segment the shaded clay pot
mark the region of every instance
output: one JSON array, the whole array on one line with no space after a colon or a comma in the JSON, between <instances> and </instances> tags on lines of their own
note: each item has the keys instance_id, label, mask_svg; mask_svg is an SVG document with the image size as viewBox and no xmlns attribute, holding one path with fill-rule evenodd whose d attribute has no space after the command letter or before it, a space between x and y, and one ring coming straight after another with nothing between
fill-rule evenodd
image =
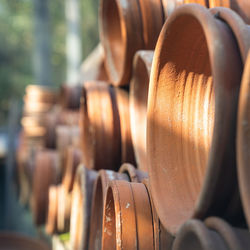
<instances>
[{"instance_id":1,"label":"shaded clay pot","mask_svg":"<svg viewBox=\"0 0 250 250\"><path fill-rule=\"evenodd\" d=\"M138 51L134 57L133 68L133 73L130 85L130 94L129 98L130 112L130 117L132 140L133 144L135 153L136 161L138 168L142 170L147 171L147 166L146 143L146 124L147 116L146 118L147 110L148 89L153 56L153 51Z\"/></svg>"},{"instance_id":2,"label":"shaded clay pot","mask_svg":"<svg viewBox=\"0 0 250 250\"><path fill-rule=\"evenodd\" d=\"M113 88L105 82L90 82L84 84L83 92L81 102L80 119L81 139L83 155L83 162L86 167L90 169L118 169L121 161L121 145L119 113Z\"/></svg>"},{"instance_id":3,"label":"shaded clay pot","mask_svg":"<svg viewBox=\"0 0 250 250\"><path fill-rule=\"evenodd\" d=\"M91 200L94 182L97 176L96 172L92 170L89 170L82 165L79 165L76 175L73 188L72 195L71 211L70 224L70 243L71 249L78 250L88 249L89 230L90 224Z\"/></svg>"},{"instance_id":4,"label":"shaded clay pot","mask_svg":"<svg viewBox=\"0 0 250 250\"><path fill-rule=\"evenodd\" d=\"M149 90L147 121L147 143L148 165L151 191L156 209L163 224L173 235L188 218L203 218L211 214L221 216L236 224L242 222L242 214L237 186L235 152L235 141L238 95L243 65L238 41L234 37L227 24L212 14L202 6L192 4L179 7L169 18L163 28L156 47L151 74ZM236 14L230 16L236 23L239 18ZM243 25L242 30L247 31Z\"/></svg>"},{"instance_id":5,"label":"shaded clay pot","mask_svg":"<svg viewBox=\"0 0 250 250\"><path fill-rule=\"evenodd\" d=\"M49 150L45 150L37 152L35 160L35 168L33 177L32 194L32 198L31 205L34 223L37 225L45 224L47 216L48 209L49 195L49 189L50 185L53 185L58 183L60 179L61 169L60 169L58 152Z\"/></svg>"},{"instance_id":6,"label":"shaded clay pot","mask_svg":"<svg viewBox=\"0 0 250 250\"><path fill-rule=\"evenodd\" d=\"M129 181L129 179L127 175L123 173L119 173L109 170L100 170L98 174L98 176L95 182L94 187L92 199L91 214L90 227L89 248L93 250L97 250L101 249L102 243L102 236L103 210L106 192L110 181L117 180L124 180Z\"/></svg>"},{"instance_id":7,"label":"shaded clay pot","mask_svg":"<svg viewBox=\"0 0 250 250\"><path fill-rule=\"evenodd\" d=\"M68 109L79 109L80 105L80 101L82 86L80 85L72 85L74 86L64 84L63 86L62 84L60 91L60 95L59 100L62 107Z\"/></svg>"}]
</instances>

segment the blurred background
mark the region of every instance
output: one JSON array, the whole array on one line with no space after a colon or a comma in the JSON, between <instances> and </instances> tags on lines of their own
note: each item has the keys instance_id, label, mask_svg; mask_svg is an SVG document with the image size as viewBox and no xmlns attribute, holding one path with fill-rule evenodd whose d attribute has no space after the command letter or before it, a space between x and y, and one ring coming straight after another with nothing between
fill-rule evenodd
<instances>
[{"instance_id":1,"label":"blurred background","mask_svg":"<svg viewBox=\"0 0 250 250\"><path fill-rule=\"evenodd\" d=\"M22 108L24 94L26 85L31 84L47 85L57 88L66 81L71 81L73 85L78 80L74 73L78 71L81 63L98 43L98 0L0 0L0 7L0 107L0 229L19 231L32 235L37 235L30 215L27 209L20 206L17 201L16 187L11 184L11 180L15 174L13 170L15 159L14 149L17 142L16 140L20 125L20 119Z\"/></svg>"}]
</instances>

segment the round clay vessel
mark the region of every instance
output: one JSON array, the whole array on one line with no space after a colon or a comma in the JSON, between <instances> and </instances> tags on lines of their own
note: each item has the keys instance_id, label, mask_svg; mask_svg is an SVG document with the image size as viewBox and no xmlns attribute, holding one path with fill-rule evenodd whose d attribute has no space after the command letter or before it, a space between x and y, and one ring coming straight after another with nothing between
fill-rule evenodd
<instances>
[{"instance_id":1,"label":"round clay vessel","mask_svg":"<svg viewBox=\"0 0 250 250\"><path fill-rule=\"evenodd\" d=\"M108 186L110 181L117 180L124 180L129 181L129 179L127 175L123 173L119 173L109 170L101 170L98 172L98 176L95 181L94 186L92 200L91 213L90 228L89 249L97 250L101 249L102 243L102 236L103 210L105 197Z\"/></svg>"},{"instance_id":2,"label":"round clay vessel","mask_svg":"<svg viewBox=\"0 0 250 250\"><path fill-rule=\"evenodd\" d=\"M90 225L91 199L93 190L93 185L95 180L97 176L96 172L88 169L82 165L79 165L76 175L72 193L70 225L70 245L71 249L78 250L88 250L89 229Z\"/></svg>"},{"instance_id":3,"label":"round clay vessel","mask_svg":"<svg viewBox=\"0 0 250 250\"><path fill-rule=\"evenodd\" d=\"M35 160L35 168L33 178L31 207L32 209L34 224L39 225L45 224L47 216L49 199L49 189L50 185L54 185L58 183L60 179L61 170L59 163L59 157L57 152L52 150L45 150L37 152Z\"/></svg>"},{"instance_id":4,"label":"round clay vessel","mask_svg":"<svg viewBox=\"0 0 250 250\"><path fill-rule=\"evenodd\" d=\"M86 167L90 169L94 169L98 170L103 168L108 169L118 169L121 161L121 146L120 133L119 112L117 106L113 88L105 82L90 82L84 84L81 102L80 120L81 138L83 157L83 162Z\"/></svg>"},{"instance_id":5,"label":"round clay vessel","mask_svg":"<svg viewBox=\"0 0 250 250\"><path fill-rule=\"evenodd\" d=\"M106 195L104 207L103 223L102 250L111 249L129 249L133 250L140 249L154 249L154 238L152 220L153 220L151 210L150 202L146 187L141 183L132 183L124 181L112 181L109 185Z\"/></svg>"},{"instance_id":6,"label":"round clay vessel","mask_svg":"<svg viewBox=\"0 0 250 250\"><path fill-rule=\"evenodd\" d=\"M240 223L237 215L242 215L237 190L235 151L235 135L238 95L242 70L242 60L238 45L227 24L214 16L205 8L199 5L191 4L181 6L169 17L163 28L156 47L151 74L149 90L147 121L147 145L148 165L151 191L156 209L161 221L168 231L175 234L183 223L190 218L204 218L210 214L219 215L233 221L237 217L236 223ZM229 208L234 200L236 209ZM178 29L178 33L173 31Z\"/></svg>"},{"instance_id":7,"label":"round clay vessel","mask_svg":"<svg viewBox=\"0 0 250 250\"><path fill-rule=\"evenodd\" d=\"M151 69L153 57L153 51L138 51L134 57L133 68L133 73L130 85L130 96L129 96L131 131L133 144L135 153L136 161L138 168L142 170L147 171L147 166L146 143L146 131L147 109L148 89Z\"/></svg>"}]
</instances>

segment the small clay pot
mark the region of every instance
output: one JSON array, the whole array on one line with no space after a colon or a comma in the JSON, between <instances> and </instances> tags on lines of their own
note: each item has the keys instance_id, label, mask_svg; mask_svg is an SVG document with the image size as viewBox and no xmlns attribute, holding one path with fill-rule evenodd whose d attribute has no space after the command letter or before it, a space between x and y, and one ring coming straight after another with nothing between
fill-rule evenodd
<instances>
[{"instance_id":1,"label":"small clay pot","mask_svg":"<svg viewBox=\"0 0 250 250\"><path fill-rule=\"evenodd\" d=\"M92 170L89 170L82 165L79 165L76 175L72 193L72 199L70 223L70 243L71 249L78 250L87 250L88 248L89 230L90 224L91 200L94 182L97 176L96 172Z\"/></svg>"},{"instance_id":2,"label":"small clay pot","mask_svg":"<svg viewBox=\"0 0 250 250\"><path fill-rule=\"evenodd\" d=\"M142 170L147 171L147 166L146 143L146 124L147 116L146 118L147 110L148 89L153 56L153 51L138 51L134 57L133 68L133 73L130 85L130 93L129 98L130 112L131 120L130 118L132 140L134 148L136 160L138 168Z\"/></svg>"},{"instance_id":3,"label":"small clay pot","mask_svg":"<svg viewBox=\"0 0 250 250\"><path fill-rule=\"evenodd\" d=\"M78 166L82 160L82 152L80 149L73 146L68 146L66 154L65 170L64 173L62 180L62 184L67 192L73 191L72 190L73 186L76 172Z\"/></svg>"},{"instance_id":4,"label":"small clay pot","mask_svg":"<svg viewBox=\"0 0 250 250\"><path fill-rule=\"evenodd\" d=\"M209 0L209 8L220 7L224 7L229 8L233 10L238 13L247 24L250 24L250 2L246 0Z\"/></svg>"},{"instance_id":5,"label":"small clay pot","mask_svg":"<svg viewBox=\"0 0 250 250\"><path fill-rule=\"evenodd\" d=\"M217 215L226 218L235 224L243 222L242 213L237 188L235 152L235 141L238 94L243 66L238 44L226 23L215 16L202 6L191 4L181 6L169 17L162 30L156 47L149 89L147 121L147 145L148 165L151 191L156 209L162 223L170 233L175 234L183 223L190 218L203 218L211 214ZM231 14L231 18L237 21L235 17ZM247 31L243 25L243 30Z\"/></svg>"},{"instance_id":6,"label":"small clay pot","mask_svg":"<svg viewBox=\"0 0 250 250\"><path fill-rule=\"evenodd\" d=\"M0 250L45 250L49 250L50 248L49 246L40 240L25 236L21 234L17 233L5 232L4 231L0 233Z\"/></svg>"},{"instance_id":7,"label":"small clay pot","mask_svg":"<svg viewBox=\"0 0 250 250\"><path fill-rule=\"evenodd\" d=\"M52 235L57 233L57 221L58 203L58 186L54 185L51 185L49 188L49 197L48 210L46 224L45 229L47 234Z\"/></svg>"},{"instance_id":8,"label":"small clay pot","mask_svg":"<svg viewBox=\"0 0 250 250\"><path fill-rule=\"evenodd\" d=\"M81 102L80 119L81 138L83 157L83 162L86 167L90 169L103 169L101 168L117 170L118 169L121 161L121 144L119 115L115 96L113 88L104 82L89 82L84 85Z\"/></svg>"},{"instance_id":9,"label":"small clay pot","mask_svg":"<svg viewBox=\"0 0 250 250\"><path fill-rule=\"evenodd\" d=\"M48 209L49 195L49 189L50 185L53 185L58 183L60 179L60 171L61 173L59 162L59 156L56 151L48 150L45 150L37 152L35 160L35 168L33 177L32 194L32 199L31 204L33 216L34 223L37 225L45 224L47 216Z\"/></svg>"},{"instance_id":10,"label":"small clay pot","mask_svg":"<svg viewBox=\"0 0 250 250\"><path fill-rule=\"evenodd\" d=\"M152 223L153 220L151 210L150 201L147 190L144 184L140 183L132 183L124 181L111 181L107 190L104 208L103 223L102 250L111 249L129 249L133 250L140 249L154 249L154 231Z\"/></svg>"},{"instance_id":11,"label":"small clay pot","mask_svg":"<svg viewBox=\"0 0 250 250\"><path fill-rule=\"evenodd\" d=\"M250 198L248 194L250 186L249 180L250 176L249 166L250 158L250 133L249 135L250 119L249 111L250 103L250 53L248 53L247 61L246 62L242 79L239 100L238 112L237 127L237 165L238 177L240 189L241 198L246 218L248 223L248 227L250 228Z\"/></svg>"},{"instance_id":12,"label":"small clay pot","mask_svg":"<svg viewBox=\"0 0 250 250\"><path fill-rule=\"evenodd\" d=\"M61 86L60 93L60 103L62 107L67 109L71 109L76 110L74 109L79 109L80 105L80 101L82 86L80 85L75 85L71 86L65 84Z\"/></svg>"},{"instance_id":13,"label":"small clay pot","mask_svg":"<svg viewBox=\"0 0 250 250\"><path fill-rule=\"evenodd\" d=\"M119 172L128 175L130 182L136 182L141 183L143 180L148 178L148 174L147 173L137 169L131 164L127 163L125 163L120 167Z\"/></svg>"},{"instance_id":14,"label":"small clay pot","mask_svg":"<svg viewBox=\"0 0 250 250\"><path fill-rule=\"evenodd\" d=\"M126 91L119 88L114 88L116 99L118 109L119 117L120 130L121 142L121 163L129 162L130 163L135 164L134 150L133 148L131 134L130 118L129 101L129 97L127 92Z\"/></svg>"},{"instance_id":15,"label":"small clay pot","mask_svg":"<svg viewBox=\"0 0 250 250\"><path fill-rule=\"evenodd\" d=\"M109 170L100 170L96 179L94 186L93 194L92 199L91 214L90 227L89 248L93 250L97 250L101 249L102 245L102 229L103 211L105 196L108 186L110 181L115 180L124 180L129 181L129 179L127 175L123 173L119 173Z\"/></svg>"}]
</instances>

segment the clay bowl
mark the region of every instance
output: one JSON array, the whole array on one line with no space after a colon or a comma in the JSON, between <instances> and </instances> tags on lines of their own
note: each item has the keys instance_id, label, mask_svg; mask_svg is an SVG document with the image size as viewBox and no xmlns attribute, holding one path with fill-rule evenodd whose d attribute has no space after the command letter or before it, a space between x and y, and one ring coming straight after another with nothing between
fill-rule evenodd
<instances>
[{"instance_id":1,"label":"clay bowl","mask_svg":"<svg viewBox=\"0 0 250 250\"><path fill-rule=\"evenodd\" d=\"M70 225L70 243L71 249L78 250L88 249L89 230L90 224L91 200L94 182L98 174L94 170L89 170L82 165L79 165L76 175L72 193Z\"/></svg>"},{"instance_id":2,"label":"clay bowl","mask_svg":"<svg viewBox=\"0 0 250 250\"><path fill-rule=\"evenodd\" d=\"M47 216L45 229L47 234L52 235L57 233L57 220L58 202L58 186L54 185L51 185L49 188L49 195L48 211Z\"/></svg>"},{"instance_id":3,"label":"clay bowl","mask_svg":"<svg viewBox=\"0 0 250 250\"><path fill-rule=\"evenodd\" d=\"M111 0L107 1L103 0L100 3L100 12L99 16L100 22L100 36L105 54L105 66L111 83L117 86L127 85L131 76L133 58L136 51L142 49L154 49L158 36L164 21L164 17L160 0L134 1Z\"/></svg>"},{"instance_id":4,"label":"clay bowl","mask_svg":"<svg viewBox=\"0 0 250 250\"><path fill-rule=\"evenodd\" d=\"M111 249L154 249L154 238L152 220L153 220L151 210L150 201L147 190L144 184L140 183L132 183L124 181L111 181L107 190L104 207L103 225L102 246L102 250Z\"/></svg>"},{"instance_id":5,"label":"clay bowl","mask_svg":"<svg viewBox=\"0 0 250 250\"><path fill-rule=\"evenodd\" d=\"M115 170L119 168L121 157L121 151L120 128L119 115L113 88L104 82L89 82L84 85L81 102L80 119L81 139L83 155L83 161L85 166L90 169L102 169L102 168Z\"/></svg>"},{"instance_id":6,"label":"clay bowl","mask_svg":"<svg viewBox=\"0 0 250 250\"><path fill-rule=\"evenodd\" d=\"M63 108L70 109L79 109L80 105L80 101L82 85L75 85L71 86L65 84L61 86L60 93L60 98L59 96L60 103Z\"/></svg>"},{"instance_id":7,"label":"clay bowl","mask_svg":"<svg viewBox=\"0 0 250 250\"><path fill-rule=\"evenodd\" d=\"M35 160L35 168L33 177L32 194L32 199L31 204L34 222L36 225L40 225L45 224L48 210L49 194L49 189L50 185L57 184L60 178L60 172L59 157L57 151L48 150L45 150L37 152Z\"/></svg>"},{"instance_id":8,"label":"clay bowl","mask_svg":"<svg viewBox=\"0 0 250 250\"><path fill-rule=\"evenodd\" d=\"M68 146L66 154L65 170L64 173L62 180L62 184L67 192L68 192L72 191L74 180L76 172L78 166L82 160L82 153L80 149L73 146Z\"/></svg>"},{"instance_id":9,"label":"clay bowl","mask_svg":"<svg viewBox=\"0 0 250 250\"><path fill-rule=\"evenodd\" d=\"M148 178L148 174L147 173L135 168L132 164L126 163L122 164L118 172L126 174L129 178L129 181L132 182L137 182L139 183L143 181L143 180Z\"/></svg>"},{"instance_id":10,"label":"clay bowl","mask_svg":"<svg viewBox=\"0 0 250 250\"><path fill-rule=\"evenodd\" d=\"M102 227L103 213L103 209L105 197L106 192L110 181L117 180L124 180L129 181L129 179L127 175L122 173L118 173L110 170L100 170L98 174L98 176L95 182L94 187L92 199L91 214L90 227L89 248L93 250L97 250L101 249L102 243Z\"/></svg>"},{"instance_id":11,"label":"clay bowl","mask_svg":"<svg viewBox=\"0 0 250 250\"><path fill-rule=\"evenodd\" d=\"M138 51L134 57L133 68L133 73L130 85L130 93L129 98L130 114L131 132L134 149L135 153L136 161L138 168L147 171L147 166L146 143L146 124L147 116L146 118L147 110L148 89L153 56L153 51Z\"/></svg>"},{"instance_id":12,"label":"clay bowl","mask_svg":"<svg viewBox=\"0 0 250 250\"><path fill-rule=\"evenodd\" d=\"M48 250L50 249L49 246L40 240L25 236L21 234L8 232L1 232L0 235L0 250L35 250L33 249L40 250Z\"/></svg>"},{"instance_id":13,"label":"clay bowl","mask_svg":"<svg viewBox=\"0 0 250 250\"><path fill-rule=\"evenodd\" d=\"M134 164L135 162L134 151L132 143L131 132L130 120L129 99L128 93L126 91L119 88L114 88L116 99L118 109L119 117L120 128L121 144L121 163L128 162Z\"/></svg>"},{"instance_id":14,"label":"clay bowl","mask_svg":"<svg viewBox=\"0 0 250 250\"><path fill-rule=\"evenodd\" d=\"M208 10L199 5L192 4L181 6L170 16L163 28L156 47L150 80L147 119L147 143L148 165L151 190L157 212L163 224L173 235L188 218L203 218L211 214L222 216L233 222L240 223L242 214L237 189L235 153L235 135L238 95L242 70L242 60L238 46L227 24L210 14ZM178 29L178 33L172 31Z\"/></svg>"},{"instance_id":15,"label":"clay bowl","mask_svg":"<svg viewBox=\"0 0 250 250\"><path fill-rule=\"evenodd\" d=\"M250 199L248 194L250 186L249 181L250 173L249 169L250 153L249 151L250 147L249 143L250 141L249 129L250 123L249 109L250 105L250 100L249 96L250 90L250 52L248 55L247 61L245 65L241 85L240 93L238 110L237 131L237 165L238 177L240 189L241 197L245 214L249 228L250 226Z\"/></svg>"},{"instance_id":16,"label":"clay bowl","mask_svg":"<svg viewBox=\"0 0 250 250\"><path fill-rule=\"evenodd\" d=\"M250 2L246 0L209 0L209 8L220 7L224 7L229 8L233 10L238 13L247 24L250 24Z\"/></svg>"},{"instance_id":17,"label":"clay bowl","mask_svg":"<svg viewBox=\"0 0 250 250\"><path fill-rule=\"evenodd\" d=\"M152 196L150 192L149 179L146 179L146 178L142 180L142 182L145 186L148 192L149 198L150 198L151 210L153 220L154 236L154 242L155 250L172 249L172 245L174 240L174 236L172 235L165 229L160 221L158 216L154 205L153 202Z\"/></svg>"}]
</instances>

